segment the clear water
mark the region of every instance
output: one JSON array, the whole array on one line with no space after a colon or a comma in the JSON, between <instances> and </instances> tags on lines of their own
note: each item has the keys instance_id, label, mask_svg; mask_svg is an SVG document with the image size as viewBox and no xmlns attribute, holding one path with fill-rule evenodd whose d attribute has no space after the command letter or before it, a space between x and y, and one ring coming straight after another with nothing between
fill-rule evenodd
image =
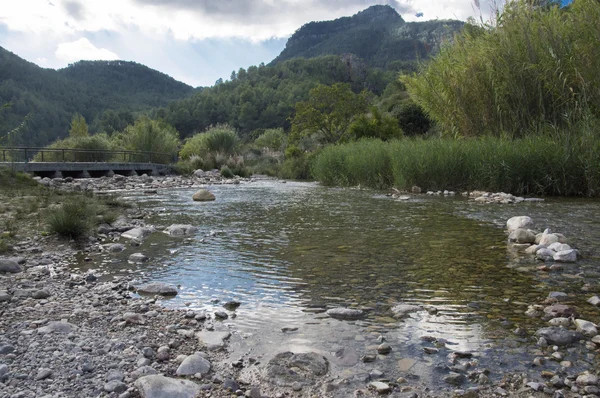
<instances>
[{"instance_id":1,"label":"clear water","mask_svg":"<svg viewBox=\"0 0 600 398\"><path fill-rule=\"evenodd\" d=\"M515 205L481 205L463 199L420 196L402 203L373 191L324 188L312 183L260 181L251 184L209 187L218 199L214 202L196 203L191 200L193 190L162 191L155 195L130 194L125 199L156 212L148 222L163 227L180 222L200 227L197 235L180 239L156 232L139 248L129 248L124 253L99 255L91 265L114 274L134 274L140 281L163 281L181 286L180 295L164 302L166 306L211 310L222 309L213 299L242 301L235 318L216 324L215 328L236 330L230 347L233 359L246 355L267 359L283 350L321 352L331 360L333 374L364 386L365 375L372 369L380 369L391 381L401 376L417 375L420 382L435 388L444 388L441 378L445 374L446 354L458 349L475 352L481 368L492 369L491 377L500 377L503 371L529 371L534 348L531 338L515 336L512 332L517 325L532 333L545 322L522 315L529 304L541 304L551 291L566 291L584 319L599 323L600 313L585 301L593 294L582 290L586 284L598 289L600 254L596 245L600 237L600 202L591 200L553 200ZM566 235L585 257L579 264L565 266L563 271L549 273L536 270L539 264L508 249L503 228L507 219L516 215L530 215L541 231L547 227ZM433 305L438 313L419 312L404 320L393 319L390 307L399 302ZM323 313L327 308L336 306L363 308L367 314L363 320L353 322L333 320ZM393 348L392 354L366 365L357 358L374 351L381 334ZM425 335L449 340L436 355L423 354L423 347L433 345L419 339ZM589 367L597 359L572 352L568 358L579 368ZM152 259L144 265L128 265L127 258L132 252L142 252ZM298 327L298 332L282 333L282 327Z\"/></svg>"}]
</instances>

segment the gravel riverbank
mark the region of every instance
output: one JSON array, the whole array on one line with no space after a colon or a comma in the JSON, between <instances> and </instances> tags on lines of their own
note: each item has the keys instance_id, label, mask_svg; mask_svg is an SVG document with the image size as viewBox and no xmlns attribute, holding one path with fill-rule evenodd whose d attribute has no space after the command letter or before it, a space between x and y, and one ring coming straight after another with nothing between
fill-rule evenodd
<instances>
[{"instance_id":1,"label":"gravel riverbank","mask_svg":"<svg viewBox=\"0 0 600 398\"><path fill-rule=\"evenodd\" d=\"M598 369L589 369L588 373L571 373L568 368L547 370L543 362L552 361L552 353L564 350L546 346L539 349L540 379L532 380L520 375L508 375L492 384L483 370L476 370L481 382L468 389L450 387L443 391L433 391L411 379L372 377L361 386L348 388L350 381L329 371L328 359L321 355L281 353L274 358L249 357L233 358L228 351L229 338L236 335L236 330L224 330L219 320L222 314L163 308L160 295L138 295L130 280L118 277L106 282L93 273L83 273L73 268L74 260L117 244L140 244L134 239L119 238L128 228L145 227L143 211L130 208L116 225L101 226L97 236L83 242L66 242L34 231L14 246L13 257L0 258L0 398L50 397L117 397L121 398L214 397L365 397L383 395L398 397L437 397L456 396L479 397L507 396L520 397L598 397ZM223 180L211 174L198 177L117 177L92 180L52 180L46 185L59 189L79 191L149 191L223 183L240 184L251 180ZM457 381L471 379L469 359L455 356L446 360ZM578 347L582 355L596 355L599 346L586 338ZM384 360L374 352L373 360ZM230 313L234 302L223 314Z\"/></svg>"}]
</instances>

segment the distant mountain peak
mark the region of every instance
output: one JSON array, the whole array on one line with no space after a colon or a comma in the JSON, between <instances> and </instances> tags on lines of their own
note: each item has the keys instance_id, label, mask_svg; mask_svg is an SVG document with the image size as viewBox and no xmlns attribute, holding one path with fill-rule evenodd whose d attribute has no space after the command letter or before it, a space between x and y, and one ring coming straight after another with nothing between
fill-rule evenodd
<instances>
[{"instance_id":1,"label":"distant mountain peak","mask_svg":"<svg viewBox=\"0 0 600 398\"><path fill-rule=\"evenodd\" d=\"M392 7L388 5L373 5L366 9L357 13L351 18L358 19L366 19L387 21L400 22L404 22L404 21L400 14Z\"/></svg>"},{"instance_id":2,"label":"distant mountain peak","mask_svg":"<svg viewBox=\"0 0 600 398\"><path fill-rule=\"evenodd\" d=\"M430 21L407 23L395 9L388 5L374 5L350 17L344 17L330 21L312 22L305 24L290 37L284 50L271 63L275 64L296 57L312 58L324 55L332 55L353 54L363 59L369 66L386 67L392 61L412 61L425 58L437 52L442 42L447 39L452 38L455 32L462 28L465 23L458 21Z\"/></svg>"}]
</instances>

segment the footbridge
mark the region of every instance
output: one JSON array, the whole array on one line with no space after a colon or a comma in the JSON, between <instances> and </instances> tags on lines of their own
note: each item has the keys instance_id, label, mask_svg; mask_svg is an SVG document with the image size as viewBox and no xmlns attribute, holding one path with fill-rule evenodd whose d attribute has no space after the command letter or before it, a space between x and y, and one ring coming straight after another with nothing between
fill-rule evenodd
<instances>
[{"instance_id":1,"label":"footbridge","mask_svg":"<svg viewBox=\"0 0 600 398\"><path fill-rule=\"evenodd\" d=\"M127 175L162 175L170 173L172 169L170 165L176 161L172 154L152 152L117 150L104 150L52 148L12 147L0 147L0 167L5 167L17 171L26 172L42 177L66 177L83 178L109 176L116 174Z\"/></svg>"}]
</instances>

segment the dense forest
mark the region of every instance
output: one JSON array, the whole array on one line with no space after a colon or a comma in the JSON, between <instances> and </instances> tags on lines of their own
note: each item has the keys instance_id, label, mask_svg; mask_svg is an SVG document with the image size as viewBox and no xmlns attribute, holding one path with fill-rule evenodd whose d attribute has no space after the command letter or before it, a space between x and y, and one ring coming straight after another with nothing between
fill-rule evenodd
<instances>
[{"instance_id":1,"label":"dense forest","mask_svg":"<svg viewBox=\"0 0 600 398\"><path fill-rule=\"evenodd\" d=\"M148 111L153 108L163 106L174 100L191 95L193 88L164 74L137 63L120 61L81 61L60 70L45 69L24 60L12 53L0 47L0 104L9 104L0 110L0 136L25 122L20 133L11 138L11 144L17 145L42 146L67 135L69 123L74 113L80 113L91 122L92 131L102 130L101 121L112 121L115 125L130 124L133 119L132 113Z\"/></svg>"},{"instance_id":2,"label":"dense forest","mask_svg":"<svg viewBox=\"0 0 600 398\"><path fill-rule=\"evenodd\" d=\"M239 130L242 135L247 135L255 130L282 127L289 130L289 119L293 114L296 103L307 99L310 90L319 84L331 85L335 83L348 83L356 93L366 89L376 95L381 95L389 84L397 80L397 73L369 67L360 59L351 55L343 56L330 55L311 59L297 58L270 66L254 66L232 73L230 80L205 89L190 98L174 102L164 109L157 111L154 116L164 119L178 130L183 138L204 130L211 125L226 123Z\"/></svg>"}]
</instances>

